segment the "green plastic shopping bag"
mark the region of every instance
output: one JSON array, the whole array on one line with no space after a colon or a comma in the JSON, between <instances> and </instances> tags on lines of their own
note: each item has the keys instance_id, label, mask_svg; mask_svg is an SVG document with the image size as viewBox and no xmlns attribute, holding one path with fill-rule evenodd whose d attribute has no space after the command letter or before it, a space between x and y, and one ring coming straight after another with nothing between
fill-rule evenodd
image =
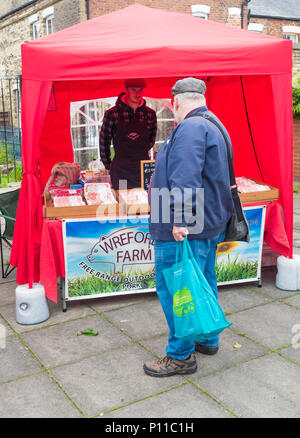
<instances>
[{"instance_id":1,"label":"green plastic shopping bag","mask_svg":"<svg viewBox=\"0 0 300 438\"><path fill-rule=\"evenodd\" d=\"M173 314L175 330L175 336L180 339L200 342L201 341L215 337L232 324L227 321L225 315L194 257L188 241L185 237L184 242L178 242L176 252L176 262L172 267L164 269L163 274L165 278L169 291L173 297Z\"/></svg>"}]
</instances>

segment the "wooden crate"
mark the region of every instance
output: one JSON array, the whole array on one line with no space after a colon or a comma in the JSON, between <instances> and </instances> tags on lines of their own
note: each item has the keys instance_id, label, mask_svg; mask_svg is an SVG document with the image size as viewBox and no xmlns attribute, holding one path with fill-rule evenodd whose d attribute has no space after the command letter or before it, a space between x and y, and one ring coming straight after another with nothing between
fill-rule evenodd
<instances>
[{"instance_id":1,"label":"wooden crate","mask_svg":"<svg viewBox=\"0 0 300 438\"><path fill-rule=\"evenodd\" d=\"M59 207L54 207L51 197L50 193L46 192L44 195L44 217L51 219L74 218L96 217L99 216L119 216L119 204L85 205L81 206Z\"/></svg>"},{"instance_id":2,"label":"wooden crate","mask_svg":"<svg viewBox=\"0 0 300 438\"><path fill-rule=\"evenodd\" d=\"M252 178L248 178L250 179L256 183L262 185L266 185L271 188L270 189L270 190L261 191L244 193L239 193L240 198L242 203L245 204L261 202L269 201L268 202L276 200L279 198L279 189L273 187L266 183L263 183Z\"/></svg>"},{"instance_id":3,"label":"wooden crate","mask_svg":"<svg viewBox=\"0 0 300 438\"><path fill-rule=\"evenodd\" d=\"M130 204L123 200L122 196L122 192L128 192L131 190L141 190L142 192L142 189L129 189L124 191L122 190L116 191L116 198L119 204L119 208L120 214L128 215L128 216L132 215L141 214L148 214L150 211L150 206L148 202L143 204Z\"/></svg>"}]
</instances>

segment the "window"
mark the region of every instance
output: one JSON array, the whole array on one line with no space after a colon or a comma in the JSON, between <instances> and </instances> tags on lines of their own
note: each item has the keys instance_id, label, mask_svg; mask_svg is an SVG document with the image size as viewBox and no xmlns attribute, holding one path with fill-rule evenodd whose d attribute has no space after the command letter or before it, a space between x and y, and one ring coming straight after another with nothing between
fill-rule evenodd
<instances>
[{"instance_id":1,"label":"window","mask_svg":"<svg viewBox=\"0 0 300 438\"><path fill-rule=\"evenodd\" d=\"M47 8L46 9L42 11L42 16L45 22L45 29L46 35L49 35L53 33L54 32L54 28L53 24L54 20L54 6Z\"/></svg>"},{"instance_id":2,"label":"window","mask_svg":"<svg viewBox=\"0 0 300 438\"><path fill-rule=\"evenodd\" d=\"M300 30L300 26L297 26L291 25L289 26L283 26L282 28L283 34L283 38L286 39L292 40L294 44L295 44L299 43L300 37L299 39Z\"/></svg>"},{"instance_id":3,"label":"window","mask_svg":"<svg viewBox=\"0 0 300 438\"><path fill-rule=\"evenodd\" d=\"M191 5L192 13L192 15L199 18L208 19L209 17L210 10L210 6L199 4L195 4L197 5Z\"/></svg>"},{"instance_id":4,"label":"window","mask_svg":"<svg viewBox=\"0 0 300 438\"><path fill-rule=\"evenodd\" d=\"M286 39L292 40L294 44L295 43L298 43L298 35L296 34L283 34L283 38Z\"/></svg>"},{"instance_id":5,"label":"window","mask_svg":"<svg viewBox=\"0 0 300 438\"><path fill-rule=\"evenodd\" d=\"M100 159L99 148L99 135L105 111L115 105L116 97L111 98L104 98L91 101L71 102L70 106L71 128L71 133L74 155L74 161L79 163L83 170L87 169L90 162L94 159ZM153 157L167 137L172 133L175 124L171 101L167 100L145 98L146 104L156 112L157 116L157 133L155 145L151 151L151 159ZM112 157L113 155L113 146L112 148Z\"/></svg>"},{"instance_id":6,"label":"window","mask_svg":"<svg viewBox=\"0 0 300 438\"><path fill-rule=\"evenodd\" d=\"M16 82L13 86L13 90L15 99L15 107L16 111L15 112L17 115L17 121L18 127L21 127L21 105L20 86L20 81L18 78Z\"/></svg>"},{"instance_id":7,"label":"window","mask_svg":"<svg viewBox=\"0 0 300 438\"><path fill-rule=\"evenodd\" d=\"M99 100L90 101L72 102L70 107L71 115L71 131L75 162L78 162L83 170L88 169L89 162L90 162L94 159L100 159L99 152L99 135L104 113L109 107L114 105L115 99L110 102L108 99Z\"/></svg>"},{"instance_id":8,"label":"window","mask_svg":"<svg viewBox=\"0 0 300 438\"><path fill-rule=\"evenodd\" d=\"M36 22L32 23L32 36L33 40L36 40L38 37L38 29L39 31L38 26L39 28L38 23L39 22Z\"/></svg>"},{"instance_id":9,"label":"window","mask_svg":"<svg viewBox=\"0 0 300 438\"><path fill-rule=\"evenodd\" d=\"M29 20L29 24L31 25L31 31L32 39L35 40L39 37L39 31L40 27L38 21L38 14L33 14L35 15L31 15L28 20Z\"/></svg>"},{"instance_id":10,"label":"window","mask_svg":"<svg viewBox=\"0 0 300 438\"><path fill-rule=\"evenodd\" d=\"M49 35L53 33L54 32L53 27L53 20L54 16L52 15L53 16L48 16L45 21L46 23L46 35Z\"/></svg>"}]
</instances>

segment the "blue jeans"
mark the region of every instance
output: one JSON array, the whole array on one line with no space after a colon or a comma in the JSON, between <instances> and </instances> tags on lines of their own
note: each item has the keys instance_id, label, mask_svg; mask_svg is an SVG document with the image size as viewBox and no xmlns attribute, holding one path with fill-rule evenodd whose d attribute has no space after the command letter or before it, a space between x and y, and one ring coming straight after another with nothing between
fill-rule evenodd
<instances>
[{"instance_id":1,"label":"blue jeans","mask_svg":"<svg viewBox=\"0 0 300 438\"><path fill-rule=\"evenodd\" d=\"M166 354L171 357L181 360L188 358L195 349L193 341L183 341L175 337L174 333L173 308L173 298L168 290L163 273L164 269L172 266L176 260L176 251L177 241L154 241L155 257L155 272L156 290L169 327L169 333L168 344L166 348ZM218 297L217 280L215 270L216 251L218 243L222 242L225 236L225 230L213 238L198 240L189 240L190 245L193 252L194 256L216 297ZM216 337L200 343L203 345L214 347L218 346L219 338Z\"/></svg>"}]
</instances>

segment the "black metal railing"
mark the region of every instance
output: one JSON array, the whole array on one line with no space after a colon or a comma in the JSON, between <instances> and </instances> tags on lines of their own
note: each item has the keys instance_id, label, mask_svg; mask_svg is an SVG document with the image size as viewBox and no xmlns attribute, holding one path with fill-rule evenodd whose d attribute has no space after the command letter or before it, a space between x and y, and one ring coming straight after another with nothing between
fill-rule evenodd
<instances>
[{"instance_id":1,"label":"black metal railing","mask_svg":"<svg viewBox=\"0 0 300 438\"><path fill-rule=\"evenodd\" d=\"M18 182L21 178L22 169L21 158L21 91L22 83L21 76L11 77L8 74L8 77L0 78L0 187L6 186L13 182Z\"/></svg>"}]
</instances>

